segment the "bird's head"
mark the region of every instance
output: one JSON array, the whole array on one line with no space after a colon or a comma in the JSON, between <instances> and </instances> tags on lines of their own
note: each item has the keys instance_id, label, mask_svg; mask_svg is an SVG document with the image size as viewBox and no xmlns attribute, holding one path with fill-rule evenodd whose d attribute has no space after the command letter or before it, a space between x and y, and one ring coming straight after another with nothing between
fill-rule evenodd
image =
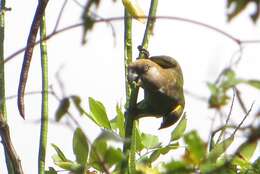
<instances>
[{"instance_id":1,"label":"bird's head","mask_svg":"<svg viewBox=\"0 0 260 174\"><path fill-rule=\"evenodd\" d=\"M130 64L128 67L128 79L130 83L135 82L138 84L136 85L142 86L145 81L149 79L147 78L160 78L160 71L161 67L156 63L148 59L138 59Z\"/></svg>"}]
</instances>

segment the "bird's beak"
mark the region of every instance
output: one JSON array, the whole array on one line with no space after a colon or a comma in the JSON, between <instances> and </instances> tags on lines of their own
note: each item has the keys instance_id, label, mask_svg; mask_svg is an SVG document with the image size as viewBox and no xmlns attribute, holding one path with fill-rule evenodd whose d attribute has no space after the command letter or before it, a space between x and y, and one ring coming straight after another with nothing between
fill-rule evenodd
<instances>
[{"instance_id":1,"label":"bird's beak","mask_svg":"<svg viewBox=\"0 0 260 174\"><path fill-rule=\"evenodd\" d=\"M130 69L128 71L128 80L130 83L134 82L138 82L139 78L139 75L135 72Z\"/></svg>"}]
</instances>

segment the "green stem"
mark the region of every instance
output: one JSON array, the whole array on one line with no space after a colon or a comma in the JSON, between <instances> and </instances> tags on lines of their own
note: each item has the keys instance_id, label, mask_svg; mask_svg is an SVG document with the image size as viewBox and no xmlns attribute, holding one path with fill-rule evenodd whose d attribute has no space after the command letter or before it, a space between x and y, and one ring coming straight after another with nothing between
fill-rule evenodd
<instances>
[{"instance_id":1,"label":"green stem","mask_svg":"<svg viewBox=\"0 0 260 174\"><path fill-rule=\"evenodd\" d=\"M4 147L5 157L7 168L9 174L23 174L23 171L21 165L20 160L14 148L11 140L9 127L7 121L6 103L5 94L5 72L4 74L5 69L4 64L0 64L0 136L2 140L2 143ZM4 61L4 44L5 24L5 13L6 9L5 5L6 1L5 0L1 0L0 3L0 62Z\"/></svg>"},{"instance_id":2,"label":"green stem","mask_svg":"<svg viewBox=\"0 0 260 174\"><path fill-rule=\"evenodd\" d=\"M45 15L43 15L40 28L40 36L41 40L42 40L40 44L41 54L42 77L42 107L41 122L40 141L39 150L38 169L38 173L40 174L44 174L45 172L45 163L46 149L47 143L48 123L48 64L47 49L47 45L45 40L46 36L46 26Z\"/></svg>"},{"instance_id":3,"label":"green stem","mask_svg":"<svg viewBox=\"0 0 260 174\"><path fill-rule=\"evenodd\" d=\"M146 49L148 48L149 39L151 36L153 32L154 24L156 19L155 16L156 18L156 13L158 4L158 0L152 0L150 6L149 13L149 17L147 22L145 31L142 43L142 47ZM144 58L144 56L141 51L138 58Z\"/></svg>"},{"instance_id":4,"label":"green stem","mask_svg":"<svg viewBox=\"0 0 260 174\"><path fill-rule=\"evenodd\" d=\"M128 65L132 62L132 20L126 10L125 13L125 66L126 92L126 96L127 102L126 100L127 111L125 115L126 115L125 136L126 139L131 139L131 141L126 141L123 148L123 152L127 154L130 152L129 156L126 157L129 158L130 163L129 170L132 174L135 170L135 147L136 145L134 140L133 142L133 138L135 138L136 125L134 119L135 115L134 111L137 103L137 100L139 88L132 84L129 84L127 80L127 69ZM155 22L155 18L149 18L146 27L142 43L142 48L147 48L149 39L152 33L153 27ZM149 17L155 17L157 8L158 0L152 0L151 3L149 13ZM122 165L122 173L125 173L127 162L126 163ZM144 55L140 54L138 58L143 58Z\"/></svg>"},{"instance_id":5,"label":"green stem","mask_svg":"<svg viewBox=\"0 0 260 174\"><path fill-rule=\"evenodd\" d=\"M4 68L4 64L0 64L0 110L2 118L1 118L5 123L7 119L6 116L6 108L5 91L5 79ZM4 37L5 29L4 31L5 19L5 0L1 0L0 13L0 61L3 61L4 59Z\"/></svg>"},{"instance_id":6,"label":"green stem","mask_svg":"<svg viewBox=\"0 0 260 174\"><path fill-rule=\"evenodd\" d=\"M130 15L125 8L125 14L124 25L125 29L124 34L124 55L125 73L125 77L126 97L126 107L128 111L128 107L129 108L131 101L130 103L131 88L130 84L129 84L127 79L128 73L128 66L132 61L132 19ZM128 112L125 113L126 118L125 127L125 138L129 138L131 137L133 122L133 117L130 116ZM126 153L130 149L130 145L131 145L129 141L127 141L124 143L123 152ZM127 165L127 161L123 161L122 165L121 166L121 172L122 174L126 173Z\"/></svg>"}]
</instances>

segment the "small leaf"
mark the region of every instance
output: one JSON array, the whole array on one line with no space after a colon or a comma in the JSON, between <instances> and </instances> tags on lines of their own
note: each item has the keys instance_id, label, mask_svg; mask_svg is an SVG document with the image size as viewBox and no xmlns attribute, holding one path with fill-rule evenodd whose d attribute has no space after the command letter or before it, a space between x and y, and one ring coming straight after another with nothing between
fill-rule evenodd
<instances>
[{"instance_id":1,"label":"small leaf","mask_svg":"<svg viewBox=\"0 0 260 174\"><path fill-rule=\"evenodd\" d=\"M144 146L144 147L148 149L153 148L159 144L159 140L158 137L153 135L149 134L142 133L141 137L142 141L142 143Z\"/></svg>"},{"instance_id":2,"label":"small leaf","mask_svg":"<svg viewBox=\"0 0 260 174\"><path fill-rule=\"evenodd\" d=\"M61 100L55 115L55 119L57 122L60 121L63 116L67 113L70 105L70 102L68 97L66 97Z\"/></svg>"},{"instance_id":3,"label":"small leaf","mask_svg":"<svg viewBox=\"0 0 260 174\"><path fill-rule=\"evenodd\" d=\"M144 12L139 5L135 0L122 0L124 6L127 10L130 15L131 13L131 17L132 16L137 20L142 23L145 23L145 19L143 18L139 18L137 17L141 17L145 16Z\"/></svg>"},{"instance_id":4,"label":"small leaf","mask_svg":"<svg viewBox=\"0 0 260 174\"><path fill-rule=\"evenodd\" d=\"M81 98L78 96L75 95L71 96L71 98L75 106L80 114L81 115L83 115L85 111L84 110L81 105Z\"/></svg>"},{"instance_id":5,"label":"small leaf","mask_svg":"<svg viewBox=\"0 0 260 174\"><path fill-rule=\"evenodd\" d=\"M171 135L171 141L175 141L178 140L181 136L182 138L183 133L184 133L186 128L187 122L186 114L184 112L184 114L182 118L178 124L172 132Z\"/></svg>"},{"instance_id":6,"label":"small leaf","mask_svg":"<svg viewBox=\"0 0 260 174\"><path fill-rule=\"evenodd\" d=\"M121 143L125 141L124 139L117 134L109 130L102 130L102 132L97 138L97 139L101 139L105 141L108 141L121 142Z\"/></svg>"},{"instance_id":7,"label":"small leaf","mask_svg":"<svg viewBox=\"0 0 260 174\"><path fill-rule=\"evenodd\" d=\"M119 134L121 137L125 137L125 117L120 107L117 105L116 108L117 116L116 120L119 131Z\"/></svg>"},{"instance_id":8,"label":"small leaf","mask_svg":"<svg viewBox=\"0 0 260 174\"><path fill-rule=\"evenodd\" d=\"M217 95L218 91L218 87L215 85L217 84L211 83L208 82L207 85L211 93L211 95Z\"/></svg>"},{"instance_id":9,"label":"small leaf","mask_svg":"<svg viewBox=\"0 0 260 174\"><path fill-rule=\"evenodd\" d=\"M257 146L257 142L253 142L249 143L245 143L240 146L240 149L237 156L233 159L232 163L241 167L242 168L246 169L250 167L251 166L250 161L251 158L255 151Z\"/></svg>"},{"instance_id":10,"label":"small leaf","mask_svg":"<svg viewBox=\"0 0 260 174\"><path fill-rule=\"evenodd\" d=\"M233 72L233 70L229 68L228 70L227 68L224 74L226 77L228 81L232 81L232 80L236 79L236 75L234 70Z\"/></svg>"},{"instance_id":11,"label":"small leaf","mask_svg":"<svg viewBox=\"0 0 260 174\"><path fill-rule=\"evenodd\" d=\"M111 166L118 163L118 162L123 160L124 159L124 155L120 149L115 149L111 147L107 149L107 151L104 158L104 162L105 160L107 164L108 163Z\"/></svg>"},{"instance_id":12,"label":"small leaf","mask_svg":"<svg viewBox=\"0 0 260 174\"><path fill-rule=\"evenodd\" d=\"M147 165L142 164L138 164L136 167L137 171L137 173L146 174L160 174L159 170L155 168L150 167Z\"/></svg>"},{"instance_id":13,"label":"small leaf","mask_svg":"<svg viewBox=\"0 0 260 174\"><path fill-rule=\"evenodd\" d=\"M98 125L108 129L111 129L110 123L108 119L104 105L100 102L96 100L92 99L94 98L89 97L89 105L91 113L90 114L95 121Z\"/></svg>"},{"instance_id":14,"label":"small leaf","mask_svg":"<svg viewBox=\"0 0 260 174\"><path fill-rule=\"evenodd\" d=\"M82 171L82 166L79 164L74 162L68 161L66 162L55 162L55 165L59 166L60 168L68 170L72 172L78 173L78 172Z\"/></svg>"},{"instance_id":15,"label":"small leaf","mask_svg":"<svg viewBox=\"0 0 260 174\"><path fill-rule=\"evenodd\" d=\"M230 136L230 137L224 140L220 143L215 145L213 149L209 152L208 157L208 161L213 162L215 162L220 156L221 155L226 151L229 146L230 146L234 139L234 136Z\"/></svg>"},{"instance_id":16,"label":"small leaf","mask_svg":"<svg viewBox=\"0 0 260 174\"><path fill-rule=\"evenodd\" d=\"M76 157L76 161L83 166L85 167L88 156L89 151L89 147L86 136L80 128L78 128L74 131L73 140L73 151Z\"/></svg>"},{"instance_id":17,"label":"small leaf","mask_svg":"<svg viewBox=\"0 0 260 174\"><path fill-rule=\"evenodd\" d=\"M246 83L253 87L257 89L260 89L260 81L258 80L248 80Z\"/></svg>"},{"instance_id":18,"label":"small leaf","mask_svg":"<svg viewBox=\"0 0 260 174\"><path fill-rule=\"evenodd\" d=\"M102 139L98 138L96 138L92 145L92 147L90 153L89 164L94 168L100 171L103 171L102 167L101 162L103 162L104 157L107 151L108 147L107 142ZM100 161L101 159L102 161Z\"/></svg>"},{"instance_id":19,"label":"small leaf","mask_svg":"<svg viewBox=\"0 0 260 174\"><path fill-rule=\"evenodd\" d=\"M64 162L64 161L68 161L64 154L57 145L53 144L51 144L52 146L55 150L60 160Z\"/></svg>"},{"instance_id":20,"label":"small leaf","mask_svg":"<svg viewBox=\"0 0 260 174\"><path fill-rule=\"evenodd\" d=\"M172 143L174 144L170 144L164 147L159 148L152 152L152 154L151 154L149 159L150 161L151 162L152 162L159 158L160 155L164 155L166 154L171 150L177 149L179 147L179 143Z\"/></svg>"},{"instance_id":21,"label":"small leaf","mask_svg":"<svg viewBox=\"0 0 260 174\"><path fill-rule=\"evenodd\" d=\"M193 168L184 162L182 161L178 161L172 160L172 161L163 165L163 167L167 172L167 174L186 174L195 173Z\"/></svg>"},{"instance_id":22,"label":"small leaf","mask_svg":"<svg viewBox=\"0 0 260 174\"><path fill-rule=\"evenodd\" d=\"M135 133L136 137L136 151L139 152L144 149L144 146L142 142L142 138L141 133L138 126L136 126L135 129L136 129Z\"/></svg>"},{"instance_id":23,"label":"small leaf","mask_svg":"<svg viewBox=\"0 0 260 174\"><path fill-rule=\"evenodd\" d=\"M184 140L187 145L187 149L188 149L189 156L193 162L193 163L198 164L205 158L206 152L205 144L204 143L197 133L196 131L192 131L184 135Z\"/></svg>"},{"instance_id":24,"label":"small leaf","mask_svg":"<svg viewBox=\"0 0 260 174\"><path fill-rule=\"evenodd\" d=\"M245 160L250 161L250 160L253 155L255 151L257 146L257 142L255 141L256 142L247 143L243 144L240 149L239 154L239 156Z\"/></svg>"}]
</instances>

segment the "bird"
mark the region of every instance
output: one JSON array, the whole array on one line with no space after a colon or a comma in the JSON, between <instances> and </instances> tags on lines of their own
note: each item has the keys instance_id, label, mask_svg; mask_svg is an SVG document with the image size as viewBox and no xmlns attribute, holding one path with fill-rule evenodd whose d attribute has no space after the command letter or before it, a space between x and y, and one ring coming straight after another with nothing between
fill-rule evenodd
<instances>
[{"instance_id":1,"label":"bird","mask_svg":"<svg viewBox=\"0 0 260 174\"><path fill-rule=\"evenodd\" d=\"M127 76L129 83L134 83L139 87L143 88L144 92L144 99L137 103L136 107L134 108L135 112L135 119L146 117L155 117L157 118L162 117L163 119L159 129L167 128L176 123L183 113L185 105L185 101L183 89L183 74L180 66L178 62L173 58L169 56L162 55L158 56L154 56L142 59L138 59L133 62L129 64L128 69L128 76Z\"/></svg>"}]
</instances>

